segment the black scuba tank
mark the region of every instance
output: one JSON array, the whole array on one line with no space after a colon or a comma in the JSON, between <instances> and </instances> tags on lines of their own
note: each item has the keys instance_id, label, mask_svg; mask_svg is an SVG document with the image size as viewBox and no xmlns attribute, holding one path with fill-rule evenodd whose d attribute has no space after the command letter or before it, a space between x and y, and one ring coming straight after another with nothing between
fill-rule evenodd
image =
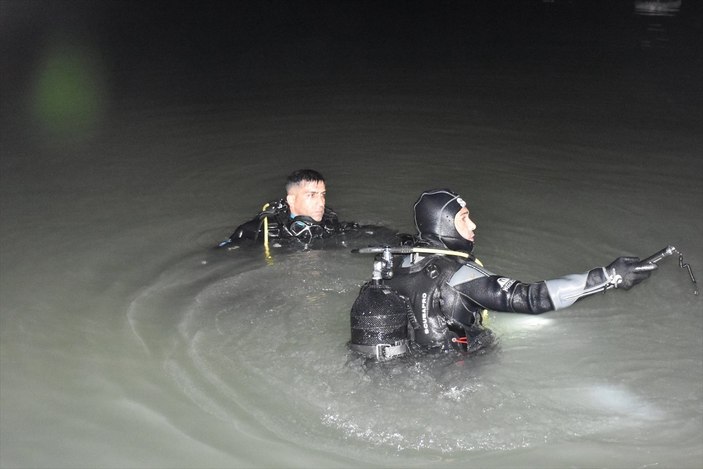
<instances>
[{"instance_id":1,"label":"black scuba tank","mask_svg":"<svg viewBox=\"0 0 703 469\"><path fill-rule=\"evenodd\" d=\"M355 351L377 360L385 360L405 354L408 350L408 306L405 300L393 290L377 280L373 280L364 284L361 288L360 292L351 309L351 337L350 348Z\"/></svg>"}]
</instances>

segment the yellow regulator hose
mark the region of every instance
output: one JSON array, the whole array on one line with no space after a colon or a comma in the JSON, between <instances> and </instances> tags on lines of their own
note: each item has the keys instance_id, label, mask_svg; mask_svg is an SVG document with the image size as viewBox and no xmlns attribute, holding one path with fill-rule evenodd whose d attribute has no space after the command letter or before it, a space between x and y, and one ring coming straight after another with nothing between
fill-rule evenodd
<instances>
[{"instance_id":1,"label":"yellow regulator hose","mask_svg":"<svg viewBox=\"0 0 703 469\"><path fill-rule=\"evenodd\" d=\"M268 216L265 216L263 221L264 237L264 249L265 259L270 266L273 262L272 256L270 254L269 242L268 223ZM270 204L266 203L262 208L262 212L268 208Z\"/></svg>"}]
</instances>

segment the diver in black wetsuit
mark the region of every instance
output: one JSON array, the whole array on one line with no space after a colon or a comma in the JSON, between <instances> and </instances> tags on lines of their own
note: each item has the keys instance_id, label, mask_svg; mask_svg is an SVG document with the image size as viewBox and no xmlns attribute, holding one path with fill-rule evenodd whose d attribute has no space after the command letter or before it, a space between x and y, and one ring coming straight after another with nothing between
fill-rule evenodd
<instances>
[{"instance_id":1,"label":"diver in black wetsuit","mask_svg":"<svg viewBox=\"0 0 703 469\"><path fill-rule=\"evenodd\" d=\"M326 189L325 180L319 172L311 169L303 169L295 171L288 176L286 184L287 196L283 199L267 203L259 214L251 220L238 226L230 237L219 243L218 247L232 247L238 245L244 239L263 241L266 235L271 239L287 239L298 240L307 245L314 240L354 229L358 227L355 223L347 222L340 222L336 213L330 208L325 206Z\"/></svg>"},{"instance_id":2,"label":"diver in black wetsuit","mask_svg":"<svg viewBox=\"0 0 703 469\"><path fill-rule=\"evenodd\" d=\"M635 257L620 257L606 267L598 267L587 272L534 283L525 283L515 279L490 272L472 255L476 225L471 220L465 203L458 194L444 189L423 192L414 206L415 222L418 234L413 245L424 249L428 254L414 252L393 263L392 271L381 281L375 270L375 286L370 282L363 287L352 311L352 339L350 346L354 351L383 360L404 354L415 345L423 349L471 351L480 349L493 342L493 334L482 325L483 310L537 314L568 307L583 297L612 288L628 289L649 277L656 264L644 262ZM389 329L370 325L375 320L391 317L381 304L391 300L388 310L406 307L407 337L399 326L392 338L387 334ZM398 306L398 298L394 299L387 292L394 292L406 306ZM385 289L385 295L377 294L379 288Z\"/></svg>"}]
</instances>

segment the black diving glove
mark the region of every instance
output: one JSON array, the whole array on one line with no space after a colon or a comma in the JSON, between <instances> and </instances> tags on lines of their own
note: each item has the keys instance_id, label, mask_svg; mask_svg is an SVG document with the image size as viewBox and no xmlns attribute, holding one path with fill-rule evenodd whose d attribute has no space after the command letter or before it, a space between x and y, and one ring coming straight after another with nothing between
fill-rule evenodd
<instances>
[{"instance_id":1,"label":"black diving glove","mask_svg":"<svg viewBox=\"0 0 703 469\"><path fill-rule=\"evenodd\" d=\"M638 257L619 257L609 265L605 269L609 280L609 284L616 288L628 290L650 276L652 271L658 268L657 264L648 262L642 263Z\"/></svg>"}]
</instances>

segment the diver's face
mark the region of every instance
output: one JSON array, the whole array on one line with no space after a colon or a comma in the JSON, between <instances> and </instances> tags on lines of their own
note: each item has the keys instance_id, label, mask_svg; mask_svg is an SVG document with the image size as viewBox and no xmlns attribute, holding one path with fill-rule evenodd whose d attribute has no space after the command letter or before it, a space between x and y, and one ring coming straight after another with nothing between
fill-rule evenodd
<instances>
[{"instance_id":1,"label":"diver's face","mask_svg":"<svg viewBox=\"0 0 703 469\"><path fill-rule=\"evenodd\" d=\"M298 184L290 188L286 199L290 208L292 216L307 216L318 222L322 220L324 214L326 190L325 183L321 181L303 181Z\"/></svg>"},{"instance_id":2,"label":"diver's face","mask_svg":"<svg viewBox=\"0 0 703 469\"><path fill-rule=\"evenodd\" d=\"M474 242L474 230L477 228L474 222L470 219L469 215L469 211L465 206L456 214L454 222L457 232L464 238L470 241Z\"/></svg>"}]
</instances>

